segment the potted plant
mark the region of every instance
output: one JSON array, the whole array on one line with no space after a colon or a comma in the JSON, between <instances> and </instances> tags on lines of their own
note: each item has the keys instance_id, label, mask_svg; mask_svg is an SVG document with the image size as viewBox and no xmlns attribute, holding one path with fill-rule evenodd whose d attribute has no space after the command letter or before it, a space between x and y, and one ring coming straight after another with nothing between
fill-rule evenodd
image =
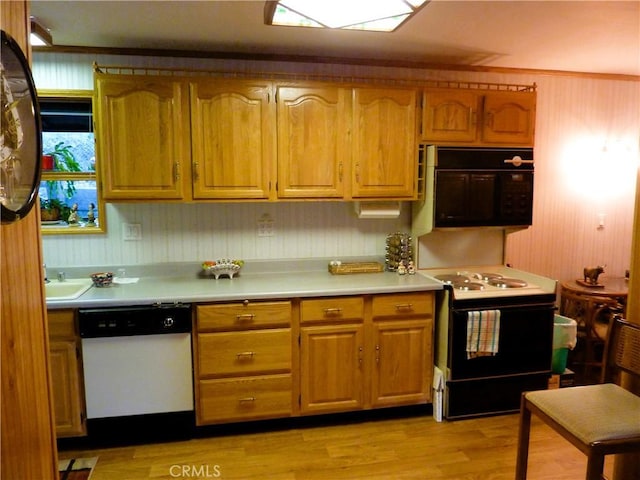
<instances>
[{"instance_id":1,"label":"potted plant","mask_svg":"<svg viewBox=\"0 0 640 480\"><path fill-rule=\"evenodd\" d=\"M41 215L41 221L58 221L63 218L68 218L71 209L67 205L61 201L55 198L47 200L40 199Z\"/></svg>"},{"instance_id":2,"label":"potted plant","mask_svg":"<svg viewBox=\"0 0 640 480\"><path fill-rule=\"evenodd\" d=\"M72 198L76 192L75 181L66 179L64 180L45 180L45 186L47 193L47 200L41 199L41 221L55 221L68 218L71 209L66 204L59 196L63 196L66 200ZM67 145L63 142L60 142L55 145L53 150L44 154L53 157L54 170L58 172L81 172L81 167L72 151L72 146Z\"/></svg>"}]
</instances>

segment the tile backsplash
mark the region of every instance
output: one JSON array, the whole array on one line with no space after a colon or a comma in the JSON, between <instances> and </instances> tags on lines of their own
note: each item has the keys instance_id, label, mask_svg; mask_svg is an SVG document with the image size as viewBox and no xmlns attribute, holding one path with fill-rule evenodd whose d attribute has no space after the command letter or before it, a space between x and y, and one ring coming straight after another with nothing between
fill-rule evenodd
<instances>
[{"instance_id":1,"label":"tile backsplash","mask_svg":"<svg viewBox=\"0 0 640 480\"><path fill-rule=\"evenodd\" d=\"M275 203L181 204L154 203L138 204L106 204L107 232L103 235L67 235L45 236L43 240L44 261L49 266L72 266L131 265L164 262L186 262L227 257L249 260L256 259L334 258L361 256L384 256L386 234L397 231L410 232L410 204L404 203L398 219L358 219L351 202L279 202ZM273 222L273 236L259 236L259 221L266 213ZM125 240L125 224L140 225L141 238L137 240Z\"/></svg>"}]
</instances>

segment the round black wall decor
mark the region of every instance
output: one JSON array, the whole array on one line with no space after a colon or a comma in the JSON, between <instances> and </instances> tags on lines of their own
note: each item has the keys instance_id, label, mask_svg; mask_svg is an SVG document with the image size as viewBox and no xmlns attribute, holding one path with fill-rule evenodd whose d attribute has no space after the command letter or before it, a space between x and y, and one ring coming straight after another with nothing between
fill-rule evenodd
<instances>
[{"instance_id":1,"label":"round black wall decor","mask_svg":"<svg viewBox=\"0 0 640 480\"><path fill-rule=\"evenodd\" d=\"M0 129L0 206L2 223L11 223L27 215L36 201L40 180L41 171L40 167L42 151L41 124L36 92L29 65L21 48L11 36L2 29L1 34L0 72L0 102L1 106Z\"/></svg>"}]
</instances>

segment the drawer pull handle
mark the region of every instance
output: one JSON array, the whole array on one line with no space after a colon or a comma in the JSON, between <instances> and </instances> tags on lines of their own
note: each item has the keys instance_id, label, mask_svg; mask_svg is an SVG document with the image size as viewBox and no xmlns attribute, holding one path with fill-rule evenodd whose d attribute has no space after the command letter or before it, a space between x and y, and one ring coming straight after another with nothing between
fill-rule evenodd
<instances>
[{"instance_id":1,"label":"drawer pull handle","mask_svg":"<svg viewBox=\"0 0 640 480\"><path fill-rule=\"evenodd\" d=\"M253 321L253 320L255 316L254 314L238 314L236 317L236 321Z\"/></svg>"},{"instance_id":2,"label":"drawer pull handle","mask_svg":"<svg viewBox=\"0 0 640 480\"><path fill-rule=\"evenodd\" d=\"M246 397L238 399L240 400L237 401L242 404L243 403L251 403L256 401L256 398L254 397Z\"/></svg>"},{"instance_id":3,"label":"drawer pull handle","mask_svg":"<svg viewBox=\"0 0 640 480\"><path fill-rule=\"evenodd\" d=\"M340 308L335 307L333 308L328 308L324 309L324 311L325 315L330 316L340 315L342 313L342 309Z\"/></svg>"},{"instance_id":4,"label":"drawer pull handle","mask_svg":"<svg viewBox=\"0 0 640 480\"><path fill-rule=\"evenodd\" d=\"M255 352L251 351L247 351L245 352L240 352L236 354L237 359L249 358L253 358L255 354Z\"/></svg>"},{"instance_id":5,"label":"drawer pull handle","mask_svg":"<svg viewBox=\"0 0 640 480\"><path fill-rule=\"evenodd\" d=\"M395 308L399 311L404 310L411 310L413 307L414 306L410 303L406 303L404 304L396 304Z\"/></svg>"}]
</instances>

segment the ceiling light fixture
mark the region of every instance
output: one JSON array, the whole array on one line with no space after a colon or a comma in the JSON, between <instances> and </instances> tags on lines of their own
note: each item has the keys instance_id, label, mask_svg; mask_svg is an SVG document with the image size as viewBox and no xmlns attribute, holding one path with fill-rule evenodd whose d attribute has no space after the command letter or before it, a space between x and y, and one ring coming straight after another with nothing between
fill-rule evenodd
<instances>
[{"instance_id":1,"label":"ceiling light fixture","mask_svg":"<svg viewBox=\"0 0 640 480\"><path fill-rule=\"evenodd\" d=\"M52 36L49 30L40 23L33 15L30 19L31 26L30 37L30 42L31 46L52 46L53 44Z\"/></svg>"},{"instance_id":2,"label":"ceiling light fixture","mask_svg":"<svg viewBox=\"0 0 640 480\"><path fill-rule=\"evenodd\" d=\"M265 5L265 25L293 26L386 32L394 31L430 1L428 0L326 0L318 2L311 2L307 0L280 0L276 1L267 1Z\"/></svg>"}]
</instances>

